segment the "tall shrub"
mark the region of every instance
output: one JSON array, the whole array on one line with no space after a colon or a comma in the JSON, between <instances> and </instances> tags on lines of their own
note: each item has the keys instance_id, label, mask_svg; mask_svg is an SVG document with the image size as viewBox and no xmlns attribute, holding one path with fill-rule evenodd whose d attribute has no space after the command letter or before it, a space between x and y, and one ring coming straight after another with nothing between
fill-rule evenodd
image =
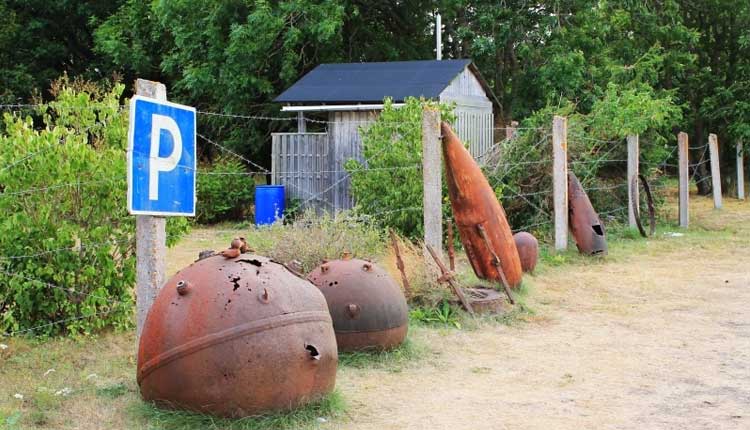
<instances>
[{"instance_id":1,"label":"tall shrub","mask_svg":"<svg viewBox=\"0 0 750 430\"><path fill-rule=\"evenodd\" d=\"M407 98L403 106L395 107L390 99L385 100L383 110L375 123L361 128L364 161L351 160L345 164L351 178L351 191L356 203L356 212L360 214L372 215L376 221L396 229L406 236L419 237L423 234L423 222L422 136L421 127L423 106L439 107L442 121L453 122L452 106L437 104L414 98Z\"/></svg>"},{"instance_id":2,"label":"tall shrub","mask_svg":"<svg viewBox=\"0 0 750 430\"><path fill-rule=\"evenodd\" d=\"M200 173L197 178L197 194L196 221L202 223L213 223L224 220L239 219L245 214L253 199L254 183L253 177L248 175L242 163L235 158L219 157L212 163L200 167Z\"/></svg>"},{"instance_id":3,"label":"tall shrub","mask_svg":"<svg viewBox=\"0 0 750 430\"><path fill-rule=\"evenodd\" d=\"M28 331L34 334L79 333L110 326L123 329L131 324L135 268L134 245L134 218L127 213L125 160L127 117L119 102L124 87L119 84L106 91L92 84L63 80L52 88L57 98L36 113L44 128L36 128L31 117L4 116L4 128L0 137L0 227L0 332ZM170 218L168 225L169 243L173 242L187 229L185 218Z\"/></svg>"}]
</instances>

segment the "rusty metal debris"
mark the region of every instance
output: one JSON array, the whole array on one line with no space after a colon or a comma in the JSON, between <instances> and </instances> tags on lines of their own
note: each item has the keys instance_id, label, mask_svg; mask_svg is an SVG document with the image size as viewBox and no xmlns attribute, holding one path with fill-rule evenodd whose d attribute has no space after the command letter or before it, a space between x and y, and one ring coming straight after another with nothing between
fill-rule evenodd
<instances>
[{"instance_id":1,"label":"rusty metal debris","mask_svg":"<svg viewBox=\"0 0 750 430\"><path fill-rule=\"evenodd\" d=\"M317 288L266 257L250 254L241 254L234 258L211 256L194 263L179 272L164 285L148 315L139 345L137 379L142 397L163 407L185 409L227 417L246 416L295 407L333 391L338 358L335 335L325 299Z\"/></svg>"},{"instance_id":2,"label":"rusty metal debris","mask_svg":"<svg viewBox=\"0 0 750 430\"><path fill-rule=\"evenodd\" d=\"M576 243L579 252L588 255L606 255L607 251L607 245L604 225L593 207L586 193L574 173L568 172L569 224L570 231Z\"/></svg>"},{"instance_id":3,"label":"rusty metal debris","mask_svg":"<svg viewBox=\"0 0 750 430\"><path fill-rule=\"evenodd\" d=\"M640 213L636 210L634 214L636 225L642 237L652 236L655 234L656 224L654 203L649 184L645 176L641 174L633 178L631 186L634 191L638 188L638 178L642 182L647 201L649 218L649 233L647 234L642 224L640 217ZM634 208L638 208L638 202L634 200L637 194L636 192L630 193L633 197L632 205Z\"/></svg>"},{"instance_id":4,"label":"rusty metal debris","mask_svg":"<svg viewBox=\"0 0 750 430\"><path fill-rule=\"evenodd\" d=\"M453 213L462 243L476 275L482 279L501 281L504 275L510 288L515 288L521 284L522 270L514 240L503 209L480 168L447 123L442 123L443 149L448 187ZM487 235L487 242L482 238L477 228L482 225Z\"/></svg>"},{"instance_id":5,"label":"rusty metal debris","mask_svg":"<svg viewBox=\"0 0 750 430\"><path fill-rule=\"evenodd\" d=\"M477 225L477 229L488 250L491 254L493 258L493 263L496 267L498 273L500 277L500 282L507 296L510 303L515 305L515 301L512 295L510 287L502 267L502 263L497 254L496 254L484 227L481 224Z\"/></svg>"},{"instance_id":6,"label":"rusty metal debris","mask_svg":"<svg viewBox=\"0 0 750 430\"><path fill-rule=\"evenodd\" d=\"M339 351L350 351L368 349L389 349L397 346L404 341L408 328L408 307L401 289L385 270L369 261L352 258L350 254L343 259L329 261L319 266L308 274L308 278L325 296L333 323Z\"/></svg>"},{"instance_id":7,"label":"rusty metal debris","mask_svg":"<svg viewBox=\"0 0 750 430\"><path fill-rule=\"evenodd\" d=\"M454 279L454 273L446 268L443 262L432 247L428 244L425 245L428 251L438 266L442 275L438 278L438 282L447 282L455 295L456 295L463 306L470 314L474 314L474 311L470 303L465 296L461 288Z\"/></svg>"},{"instance_id":8,"label":"rusty metal debris","mask_svg":"<svg viewBox=\"0 0 750 430\"><path fill-rule=\"evenodd\" d=\"M390 229L390 235L392 246L394 250L396 258L396 264L399 271L401 275L402 282L405 294L410 298L412 294L411 289L405 270L405 267L396 235L394 231Z\"/></svg>"},{"instance_id":9,"label":"rusty metal debris","mask_svg":"<svg viewBox=\"0 0 750 430\"><path fill-rule=\"evenodd\" d=\"M455 253L454 238L453 223L450 217L447 221L447 243L449 262L449 266L451 271L455 271Z\"/></svg>"},{"instance_id":10,"label":"rusty metal debris","mask_svg":"<svg viewBox=\"0 0 750 430\"><path fill-rule=\"evenodd\" d=\"M533 235L527 232L519 232L513 235L521 262L522 270L529 273L533 272L537 263L539 250L538 247L538 241Z\"/></svg>"},{"instance_id":11,"label":"rusty metal debris","mask_svg":"<svg viewBox=\"0 0 750 430\"><path fill-rule=\"evenodd\" d=\"M230 248L237 249L239 249L241 253L254 252L254 250L250 249L248 244L245 238L243 237L237 237L232 240L232 241L230 245Z\"/></svg>"}]
</instances>

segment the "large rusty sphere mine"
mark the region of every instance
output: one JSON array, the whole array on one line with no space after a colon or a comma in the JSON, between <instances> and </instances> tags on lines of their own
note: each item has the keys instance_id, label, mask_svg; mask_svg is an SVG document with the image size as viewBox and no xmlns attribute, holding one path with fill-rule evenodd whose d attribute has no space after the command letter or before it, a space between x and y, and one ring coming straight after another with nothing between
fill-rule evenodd
<instances>
[{"instance_id":1,"label":"large rusty sphere mine","mask_svg":"<svg viewBox=\"0 0 750 430\"><path fill-rule=\"evenodd\" d=\"M538 258L539 251L537 239L531 234L527 232L519 232L513 235L513 236L519 256L523 272L529 273L534 271Z\"/></svg>"},{"instance_id":2,"label":"large rusty sphere mine","mask_svg":"<svg viewBox=\"0 0 750 430\"><path fill-rule=\"evenodd\" d=\"M334 388L338 357L334 331L325 299L317 288L279 264L261 256L245 253L231 259L218 254L198 261L179 272L164 285L148 315L141 336L138 355L137 378L142 397L164 407L187 409L227 417L249 416L275 410L292 408L324 396Z\"/></svg>"},{"instance_id":3,"label":"large rusty sphere mine","mask_svg":"<svg viewBox=\"0 0 750 430\"><path fill-rule=\"evenodd\" d=\"M368 261L357 259L341 259L324 263L315 269L308 275L308 279L321 290L326 299L333 322L339 351L350 351L368 349L390 349L402 343L406 337L408 325L408 309L405 298L399 286L383 269Z\"/></svg>"}]
</instances>

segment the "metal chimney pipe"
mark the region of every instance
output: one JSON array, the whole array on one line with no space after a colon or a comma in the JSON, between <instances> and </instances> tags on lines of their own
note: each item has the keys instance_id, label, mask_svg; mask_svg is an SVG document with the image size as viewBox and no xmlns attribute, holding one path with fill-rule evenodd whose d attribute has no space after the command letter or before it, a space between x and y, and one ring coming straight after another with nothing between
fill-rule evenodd
<instances>
[{"instance_id":1,"label":"metal chimney pipe","mask_svg":"<svg viewBox=\"0 0 750 430\"><path fill-rule=\"evenodd\" d=\"M436 43L436 60L442 60L442 31L441 16L438 12L436 15L436 25L435 29Z\"/></svg>"}]
</instances>

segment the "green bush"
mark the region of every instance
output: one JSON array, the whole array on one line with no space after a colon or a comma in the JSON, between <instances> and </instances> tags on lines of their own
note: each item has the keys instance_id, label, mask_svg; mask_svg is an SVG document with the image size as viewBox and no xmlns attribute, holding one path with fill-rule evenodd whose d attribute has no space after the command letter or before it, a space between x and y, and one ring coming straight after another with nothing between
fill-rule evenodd
<instances>
[{"instance_id":1,"label":"green bush","mask_svg":"<svg viewBox=\"0 0 750 430\"><path fill-rule=\"evenodd\" d=\"M197 196L196 221L200 223L214 223L227 220L237 220L244 216L253 199L254 185L253 177L247 173L242 163L237 159L226 157L220 157L210 164L206 164L199 167L199 173L197 179Z\"/></svg>"},{"instance_id":2,"label":"green bush","mask_svg":"<svg viewBox=\"0 0 750 430\"><path fill-rule=\"evenodd\" d=\"M53 89L56 99L36 112L44 128L36 129L30 117L22 118L6 114L0 140L0 249L0 332L23 331L35 327L31 334L48 335L62 332L83 333L109 326L123 328L132 325L133 286L135 277L134 217L129 215L126 208L126 153L127 113L120 108L119 100L124 87L118 84L106 91L89 84L77 82L72 84L64 77ZM168 242L173 243L186 229L187 223L184 218L172 218L168 221Z\"/></svg>"},{"instance_id":3,"label":"green bush","mask_svg":"<svg viewBox=\"0 0 750 430\"><path fill-rule=\"evenodd\" d=\"M422 112L424 107L440 108L442 121L453 122L452 106L437 104L414 98L406 98L404 106L396 108L390 99L385 100L383 110L375 123L361 129L363 152L365 163L350 159L345 166L351 177L351 192L355 200L357 213L371 215L383 225L390 226L409 238L421 237L423 233L423 219L422 210L423 200L422 155Z\"/></svg>"}]
</instances>

